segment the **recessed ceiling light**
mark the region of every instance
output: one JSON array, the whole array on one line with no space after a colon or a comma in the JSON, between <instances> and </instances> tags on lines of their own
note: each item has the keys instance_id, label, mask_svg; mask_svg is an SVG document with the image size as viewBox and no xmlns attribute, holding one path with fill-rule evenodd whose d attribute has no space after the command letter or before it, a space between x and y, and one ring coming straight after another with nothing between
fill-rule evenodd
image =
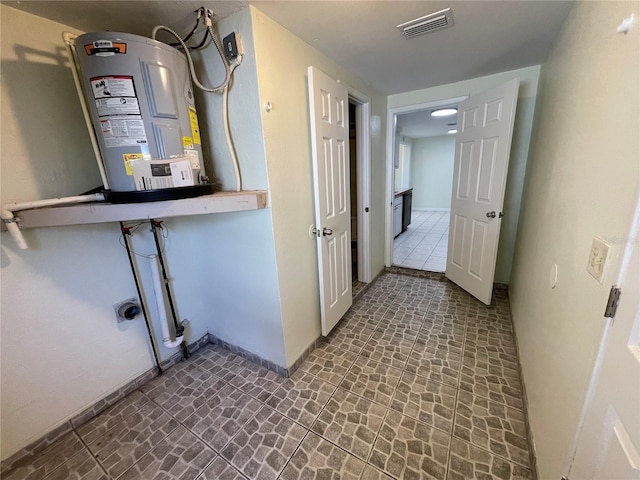
<instances>
[{"instance_id":1,"label":"recessed ceiling light","mask_svg":"<svg viewBox=\"0 0 640 480\"><path fill-rule=\"evenodd\" d=\"M450 134L455 134L457 133L457 129L451 129L450 131L449 129L447 133Z\"/></svg>"},{"instance_id":2,"label":"recessed ceiling light","mask_svg":"<svg viewBox=\"0 0 640 480\"><path fill-rule=\"evenodd\" d=\"M457 109L455 108L445 108L437 110L436 110L431 113L431 116L437 117L441 117L453 115L457 113Z\"/></svg>"}]
</instances>

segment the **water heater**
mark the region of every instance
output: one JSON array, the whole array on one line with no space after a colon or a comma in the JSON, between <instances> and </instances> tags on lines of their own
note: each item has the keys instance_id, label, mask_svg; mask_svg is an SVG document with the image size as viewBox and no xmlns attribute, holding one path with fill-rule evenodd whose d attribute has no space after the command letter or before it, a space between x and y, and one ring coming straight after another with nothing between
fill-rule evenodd
<instances>
[{"instance_id":1,"label":"water heater","mask_svg":"<svg viewBox=\"0 0 640 480\"><path fill-rule=\"evenodd\" d=\"M213 193L213 184L203 183L204 171L201 138L188 65L184 54L168 45L149 38L131 34L112 32L85 33L75 39L75 54L82 88L89 111L110 189L105 192L107 200L115 203L184 198Z\"/></svg>"}]
</instances>

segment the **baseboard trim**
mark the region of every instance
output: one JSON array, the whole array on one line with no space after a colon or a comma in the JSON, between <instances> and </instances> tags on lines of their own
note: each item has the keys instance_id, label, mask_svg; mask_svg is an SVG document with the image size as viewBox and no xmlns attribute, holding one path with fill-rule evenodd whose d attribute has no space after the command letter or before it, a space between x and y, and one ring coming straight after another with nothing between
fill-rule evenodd
<instances>
[{"instance_id":1,"label":"baseboard trim","mask_svg":"<svg viewBox=\"0 0 640 480\"><path fill-rule=\"evenodd\" d=\"M45 449L60 438L93 418L154 378L158 376L158 367L153 367L93 404L56 427L39 439L33 442L1 462L0 463L0 475L4 476L7 472L16 468L32 457ZM162 369L167 369L182 361L182 353L176 353L161 363ZM189 345L189 349L192 354L210 342L207 334Z\"/></svg>"},{"instance_id":2,"label":"baseboard trim","mask_svg":"<svg viewBox=\"0 0 640 480\"><path fill-rule=\"evenodd\" d=\"M230 351L253 363L262 366L283 376L288 377L288 369L262 357L250 351L221 339L213 334L209 333L209 343L217 345Z\"/></svg>"},{"instance_id":3,"label":"baseboard trim","mask_svg":"<svg viewBox=\"0 0 640 480\"><path fill-rule=\"evenodd\" d=\"M450 211L450 208L412 208L412 211L424 212L427 211L442 211L442 212L446 211Z\"/></svg>"},{"instance_id":4,"label":"baseboard trim","mask_svg":"<svg viewBox=\"0 0 640 480\"><path fill-rule=\"evenodd\" d=\"M4 476L4 474L14 469L42 451L62 437L95 417L159 375L157 367L153 367L72 417L56 427L42 437L0 462L0 475ZM213 334L208 333L189 345L189 352L194 353L208 344L218 345L256 364L264 367L286 377L291 376L318 345L322 343L324 337L320 336L311 343L293 363L289 368L284 367L279 365L243 348L225 341ZM183 360L182 352L177 352L161 363L162 370L171 368ZM372 282L364 285L354 298L353 303L356 303L386 270L381 270Z\"/></svg>"},{"instance_id":5,"label":"baseboard trim","mask_svg":"<svg viewBox=\"0 0 640 480\"><path fill-rule=\"evenodd\" d=\"M520 358L519 344L516 331L514 317L510 302L509 303L509 308L516 351L516 355L518 362L518 371L523 401L523 412L525 419L525 428L526 430L528 443L530 448L529 453L533 480L539 480L539 474L537 466L537 458L534 440L530 420L528 399ZM507 292L507 296L509 296L509 290L508 285L503 285Z\"/></svg>"}]
</instances>

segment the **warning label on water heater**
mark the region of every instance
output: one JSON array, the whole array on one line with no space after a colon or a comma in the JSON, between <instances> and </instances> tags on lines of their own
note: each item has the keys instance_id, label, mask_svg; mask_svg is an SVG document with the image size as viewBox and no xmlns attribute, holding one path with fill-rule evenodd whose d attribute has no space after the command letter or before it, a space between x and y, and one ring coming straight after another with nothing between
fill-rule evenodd
<instances>
[{"instance_id":1,"label":"warning label on water heater","mask_svg":"<svg viewBox=\"0 0 640 480\"><path fill-rule=\"evenodd\" d=\"M140 111L137 98L118 97L120 98L104 98L95 100L97 110L99 117L102 117L114 115L126 115L128 114L139 115Z\"/></svg>"},{"instance_id":2,"label":"warning label on water heater","mask_svg":"<svg viewBox=\"0 0 640 480\"><path fill-rule=\"evenodd\" d=\"M141 116L125 116L123 117L114 117L100 120L101 131L106 147L147 146L147 139L143 121Z\"/></svg>"},{"instance_id":3,"label":"warning label on water heater","mask_svg":"<svg viewBox=\"0 0 640 480\"><path fill-rule=\"evenodd\" d=\"M132 76L105 76L103 77L92 77L90 81L97 111L100 117L119 115L139 115L141 114Z\"/></svg>"}]
</instances>

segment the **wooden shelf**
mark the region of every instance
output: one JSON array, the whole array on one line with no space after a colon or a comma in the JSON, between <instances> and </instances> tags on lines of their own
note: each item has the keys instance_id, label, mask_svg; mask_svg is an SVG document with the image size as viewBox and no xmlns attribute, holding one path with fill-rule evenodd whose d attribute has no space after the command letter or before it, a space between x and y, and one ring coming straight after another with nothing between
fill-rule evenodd
<instances>
[{"instance_id":1,"label":"wooden shelf","mask_svg":"<svg viewBox=\"0 0 640 480\"><path fill-rule=\"evenodd\" d=\"M151 218L161 219L170 217L246 211L264 209L267 205L267 191L242 191L240 192L219 192L209 195L179 200L124 204L94 203L23 210L15 213L21 228L31 228L102 223L141 220Z\"/></svg>"}]
</instances>

